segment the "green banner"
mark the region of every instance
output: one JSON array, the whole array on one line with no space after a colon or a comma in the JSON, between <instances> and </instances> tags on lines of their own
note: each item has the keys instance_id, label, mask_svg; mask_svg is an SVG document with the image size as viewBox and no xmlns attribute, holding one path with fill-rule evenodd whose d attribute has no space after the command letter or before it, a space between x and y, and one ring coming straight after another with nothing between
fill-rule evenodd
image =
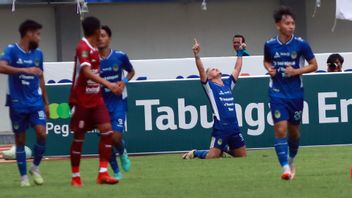
<instances>
[{"instance_id":1,"label":"green banner","mask_svg":"<svg viewBox=\"0 0 352 198\"><path fill-rule=\"evenodd\" d=\"M128 106L127 132L125 134L128 150L131 153L167 152L189 150L194 148L201 149L207 149L210 143L211 129L213 120L210 106L199 80L177 80L175 81L133 82L128 84L129 101ZM307 75L303 77L305 89L305 106L301 128L303 145L349 144L352 137L352 127L348 119L352 119L349 107L352 102L352 92L345 85L352 84L352 74L342 73L340 74L329 74ZM273 129L267 94L269 77L250 77L248 78L240 78L233 93L236 101L236 111L242 133L249 148L273 147ZM72 136L69 129L70 114L67 102L70 86L66 85L47 86L50 101L51 117L47 124L48 139L46 155L68 155ZM84 154L97 154L98 135L96 131L87 133L84 148ZM34 135L29 136L29 145L34 143Z\"/></svg>"}]
</instances>

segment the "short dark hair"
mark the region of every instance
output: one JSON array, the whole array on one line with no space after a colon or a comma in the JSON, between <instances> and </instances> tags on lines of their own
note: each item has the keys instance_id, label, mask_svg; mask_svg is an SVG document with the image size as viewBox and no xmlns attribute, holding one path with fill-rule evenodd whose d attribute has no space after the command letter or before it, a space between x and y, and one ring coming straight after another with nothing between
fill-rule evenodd
<instances>
[{"instance_id":1,"label":"short dark hair","mask_svg":"<svg viewBox=\"0 0 352 198\"><path fill-rule=\"evenodd\" d=\"M242 38L242 42L245 43L245 37L243 35L237 34L233 36L233 40L235 38Z\"/></svg>"},{"instance_id":2,"label":"short dark hair","mask_svg":"<svg viewBox=\"0 0 352 198\"><path fill-rule=\"evenodd\" d=\"M289 10L291 9L285 6L281 6L278 10L275 10L273 16L275 23L277 23L281 21L283 16L291 16L295 21L295 16L291 10Z\"/></svg>"},{"instance_id":3,"label":"short dark hair","mask_svg":"<svg viewBox=\"0 0 352 198\"><path fill-rule=\"evenodd\" d=\"M341 55L336 53L337 54L332 54L328 57L327 62L327 64L331 64L336 63L334 62L338 59L341 63L342 65L344 61L344 59Z\"/></svg>"},{"instance_id":4,"label":"short dark hair","mask_svg":"<svg viewBox=\"0 0 352 198\"><path fill-rule=\"evenodd\" d=\"M82 26L84 34L86 37L94 35L95 32L100 29L100 22L98 18L91 16L90 17L86 17L82 22Z\"/></svg>"},{"instance_id":5,"label":"short dark hair","mask_svg":"<svg viewBox=\"0 0 352 198\"><path fill-rule=\"evenodd\" d=\"M110 38L111 38L112 34L112 32L109 26L105 25L104 25L100 28L103 30L107 33Z\"/></svg>"},{"instance_id":6,"label":"short dark hair","mask_svg":"<svg viewBox=\"0 0 352 198\"><path fill-rule=\"evenodd\" d=\"M19 28L19 32L22 39L25 36L28 31L34 31L42 29L42 25L37 22L33 20L27 19L29 20L26 20L20 24Z\"/></svg>"}]
</instances>

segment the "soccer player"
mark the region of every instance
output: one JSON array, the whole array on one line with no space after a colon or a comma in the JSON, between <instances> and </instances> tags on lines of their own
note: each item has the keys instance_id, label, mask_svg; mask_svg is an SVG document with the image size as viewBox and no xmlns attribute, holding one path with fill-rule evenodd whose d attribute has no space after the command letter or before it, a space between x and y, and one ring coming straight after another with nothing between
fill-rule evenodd
<instances>
[{"instance_id":1,"label":"soccer player","mask_svg":"<svg viewBox=\"0 0 352 198\"><path fill-rule=\"evenodd\" d=\"M209 68L205 71L204 67L199 55L201 49L199 43L195 40L193 51L197 68L199 72L201 82L212 107L214 116L214 120L210 150L193 150L183 155L183 159L190 159L197 158L206 159L219 158L226 150L231 155L235 157L246 157L246 148L244 140L239 128L235 110L235 103L232 91L238 79L242 65L243 48L237 51L237 58L234 70L230 77L225 79L221 78L222 74L218 69L213 67Z\"/></svg>"},{"instance_id":2,"label":"soccer player","mask_svg":"<svg viewBox=\"0 0 352 198\"><path fill-rule=\"evenodd\" d=\"M8 75L8 89L6 101L6 106L9 106L10 116L13 131L15 135L16 153L16 159L21 178L20 186L25 187L30 186L27 174L26 156L25 149L26 131L30 125L35 131L37 139L33 149L34 153L34 158L29 173L33 175L34 183L41 186L44 182L39 170L39 165L43 157L45 151L46 133L46 119L49 115L48 100L45 87L45 82L43 74L43 52L38 48L40 39L40 32L42 25L32 20L26 20L20 25L19 30L21 38L20 42L8 45L0 59L0 72Z\"/></svg>"},{"instance_id":3,"label":"soccer player","mask_svg":"<svg viewBox=\"0 0 352 198\"><path fill-rule=\"evenodd\" d=\"M317 62L309 44L301 38L294 35L295 27L295 16L287 7L282 7L278 10L273 15L278 33L278 35L267 41L264 47L264 65L270 75L269 94L270 105L272 116L274 122L275 140L275 148L280 164L283 168L282 179L287 180L293 179L295 175L294 159L298 151L300 136L299 128L302 117L304 92L303 89L302 74L316 71L317 67ZM308 65L304 66L304 60L308 61Z\"/></svg>"},{"instance_id":4,"label":"soccer player","mask_svg":"<svg viewBox=\"0 0 352 198\"><path fill-rule=\"evenodd\" d=\"M99 151L99 173L96 180L97 184L114 184L118 183L118 180L110 176L107 171L108 162L111 155L112 141L112 128L110 122L109 112L105 106L103 98L101 93L100 86L103 85L109 89L114 93L118 93L117 85L106 80L100 77L100 60L98 49L96 48L100 37L100 21L94 17L87 17L82 22L82 26L85 37L78 43L76 50L75 65L69 102L72 109L72 117L70 125L71 131L75 132L71 147L71 158L72 176L71 185L75 187L82 187L82 182L80 176L80 172L79 168L84 137L86 132L95 128L99 130L100 134Z\"/></svg>"},{"instance_id":5,"label":"soccer player","mask_svg":"<svg viewBox=\"0 0 352 198\"><path fill-rule=\"evenodd\" d=\"M114 172L114 177L118 179L122 179L123 177L119 169L118 164L116 160L116 149L119 154L122 167L125 172L128 172L130 169L131 163L128 156L122 134L125 130L125 123L127 108L127 91L125 86L129 80L133 78L135 72L132 65L129 60L128 55L121 51L113 50L109 47L111 40L112 33L110 28L107 26L102 26L100 38L98 47L101 59L101 69L100 76L113 83L117 83L120 88L121 93L117 95L113 93L108 89L104 87L102 90L104 101L106 106L109 111L111 122L112 128L114 132L112 136L113 138L113 145L112 154L109 162ZM127 77L124 76L124 70L127 71Z\"/></svg>"}]
</instances>

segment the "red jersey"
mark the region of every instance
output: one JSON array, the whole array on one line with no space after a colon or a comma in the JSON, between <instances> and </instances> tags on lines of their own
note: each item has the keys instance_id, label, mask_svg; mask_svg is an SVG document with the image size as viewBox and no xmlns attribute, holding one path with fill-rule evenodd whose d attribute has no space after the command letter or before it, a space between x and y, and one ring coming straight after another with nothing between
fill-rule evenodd
<instances>
[{"instance_id":1,"label":"red jersey","mask_svg":"<svg viewBox=\"0 0 352 198\"><path fill-rule=\"evenodd\" d=\"M91 45L86 38L83 38L78 44L76 48L75 63L71 91L69 99L69 103L73 106L77 105L82 106L86 108L96 107L96 106L104 104L100 88L100 84L86 78L83 74L81 68L86 67L90 67L90 69L95 75L99 75L100 69L100 59L98 50Z\"/></svg>"}]
</instances>

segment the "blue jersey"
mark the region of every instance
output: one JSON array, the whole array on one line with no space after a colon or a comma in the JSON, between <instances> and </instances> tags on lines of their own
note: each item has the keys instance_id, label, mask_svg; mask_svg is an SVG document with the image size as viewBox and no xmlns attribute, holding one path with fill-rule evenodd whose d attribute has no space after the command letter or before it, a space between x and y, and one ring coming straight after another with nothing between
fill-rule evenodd
<instances>
[{"instance_id":1,"label":"blue jersey","mask_svg":"<svg viewBox=\"0 0 352 198\"><path fill-rule=\"evenodd\" d=\"M304 66L305 60L310 61L315 57L308 43L301 38L300 37L292 36L292 39L285 44L281 43L277 37L272 38L265 43L264 50L264 60L271 63L275 68L277 72L275 76L270 79L269 90L269 97L292 99L304 98L303 82L301 76L285 76L285 69L288 64L289 65L296 69Z\"/></svg>"},{"instance_id":2,"label":"blue jersey","mask_svg":"<svg viewBox=\"0 0 352 198\"><path fill-rule=\"evenodd\" d=\"M122 80L124 76L124 74L123 70L129 72L133 70L133 67L129 60L128 56L124 52L112 50L107 58L101 58L100 76L111 82L117 82ZM127 91L125 87L125 89L122 94L123 95L117 95L113 93L107 88L103 88L102 92L105 104L110 112L117 108L121 107L121 105L123 105L127 108L126 102L127 96Z\"/></svg>"},{"instance_id":3,"label":"blue jersey","mask_svg":"<svg viewBox=\"0 0 352 198\"><path fill-rule=\"evenodd\" d=\"M8 88L6 101L6 105L19 111L26 111L31 109L42 108L44 105L42 97L42 93L40 87L40 79L38 76L25 74L16 74L12 75L8 75ZM8 45L1 57L0 60L5 61L11 66L19 68L39 67L43 71L43 55L40 49L36 49L28 52L25 52L17 43Z\"/></svg>"},{"instance_id":4,"label":"blue jersey","mask_svg":"<svg viewBox=\"0 0 352 198\"><path fill-rule=\"evenodd\" d=\"M219 85L209 80L203 83L203 87L207 95L213 111L214 115L214 123L213 128L222 131L229 131L239 133L239 129L238 124L235 108L235 103L234 98L232 94L232 91L235 86L236 82L232 75L228 78L223 80L224 85Z\"/></svg>"}]
</instances>

